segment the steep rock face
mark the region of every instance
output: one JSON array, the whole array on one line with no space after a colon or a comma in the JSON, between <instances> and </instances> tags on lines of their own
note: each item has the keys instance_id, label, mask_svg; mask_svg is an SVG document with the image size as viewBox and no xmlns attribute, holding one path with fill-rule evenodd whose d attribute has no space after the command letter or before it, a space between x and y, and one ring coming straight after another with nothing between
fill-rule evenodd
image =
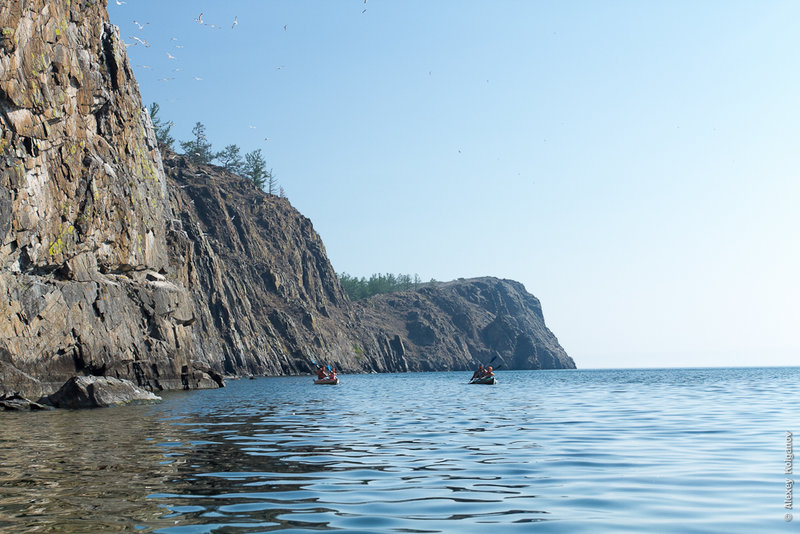
<instances>
[{"instance_id":1,"label":"steep rock face","mask_svg":"<svg viewBox=\"0 0 800 534\"><path fill-rule=\"evenodd\" d=\"M209 362L216 369L229 375L298 373L313 370L312 360L323 355L352 370L372 369L355 359L352 347L350 304L327 257L323 243L309 220L297 212L286 200L260 191L250 182L218 167L192 164L183 156L166 153L164 161L170 185L171 200L179 216L170 223L171 276L190 290L195 304L194 334L197 340L193 348L195 360Z\"/></svg>"},{"instance_id":2,"label":"steep rock face","mask_svg":"<svg viewBox=\"0 0 800 534\"><path fill-rule=\"evenodd\" d=\"M131 379L153 389L188 386L198 377L190 362L191 335L185 326L191 319L191 300L185 289L158 276L168 265L165 222L171 219L165 178L154 136L117 29L109 23L104 2L82 1L10 0L0 6L0 306L0 391L23 391L32 396L51 392L75 373L104 374Z\"/></svg>"},{"instance_id":3,"label":"steep rock face","mask_svg":"<svg viewBox=\"0 0 800 534\"><path fill-rule=\"evenodd\" d=\"M249 182L213 166L196 166L171 153L163 161L116 28L109 24L104 1L11 0L0 5L0 324L0 396L20 392L31 399L52 393L73 375L100 375L129 380L148 389L216 387L224 375L303 373L312 370L312 359L332 363L345 372L367 372L465 369L494 358L509 368L554 368L575 366L543 323L539 302L516 283L488 278L450 283L354 303L345 296L313 225L285 200L259 191Z\"/></svg>"},{"instance_id":4,"label":"steep rock face","mask_svg":"<svg viewBox=\"0 0 800 534\"><path fill-rule=\"evenodd\" d=\"M346 372L462 370L493 360L509 369L574 368L575 364L545 325L539 301L517 282L488 278L454 281L351 303L344 293L314 226L284 199L260 191L250 182L214 166L194 165L183 156L165 153L164 164L169 181L171 201L180 218L172 221L170 277L190 289L195 304L193 332L198 341L194 346L194 360L209 362L215 369L228 375L301 373L312 371L312 360L325 361Z\"/></svg>"},{"instance_id":5,"label":"steep rock face","mask_svg":"<svg viewBox=\"0 0 800 534\"><path fill-rule=\"evenodd\" d=\"M358 310L357 314L367 332L384 331L392 338L388 347L379 348L387 359L390 354L403 360L409 370L461 370L492 361L494 366L502 365L507 369L575 369L574 363L545 324L539 301L518 282L486 277L431 285L418 290L377 296L356 303ZM369 336L365 346L377 349Z\"/></svg>"}]
</instances>

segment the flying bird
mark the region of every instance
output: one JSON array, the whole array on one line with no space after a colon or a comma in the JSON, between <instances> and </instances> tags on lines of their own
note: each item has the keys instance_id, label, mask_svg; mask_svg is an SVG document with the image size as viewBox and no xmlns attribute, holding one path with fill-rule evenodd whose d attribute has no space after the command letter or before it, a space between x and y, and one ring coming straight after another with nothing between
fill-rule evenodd
<instances>
[{"instance_id":1,"label":"flying bird","mask_svg":"<svg viewBox=\"0 0 800 534\"><path fill-rule=\"evenodd\" d=\"M150 43L145 40L139 38L135 36L132 36L130 37L146 47L150 47Z\"/></svg>"},{"instance_id":2,"label":"flying bird","mask_svg":"<svg viewBox=\"0 0 800 534\"><path fill-rule=\"evenodd\" d=\"M283 28L285 32L287 30L287 26L289 25L284 25Z\"/></svg>"},{"instance_id":3,"label":"flying bird","mask_svg":"<svg viewBox=\"0 0 800 534\"><path fill-rule=\"evenodd\" d=\"M124 1L116 0L116 4L119 5L123 5L127 3Z\"/></svg>"},{"instance_id":4,"label":"flying bird","mask_svg":"<svg viewBox=\"0 0 800 534\"><path fill-rule=\"evenodd\" d=\"M143 30L144 26L148 25L150 23L148 22L143 25L139 23L137 22L139 21L134 20L133 23L140 29L138 30Z\"/></svg>"},{"instance_id":5,"label":"flying bird","mask_svg":"<svg viewBox=\"0 0 800 534\"><path fill-rule=\"evenodd\" d=\"M203 24L203 20L202 19L203 14L201 11L200 15L194 20L200 24Z\"/></svg>"},{"instance_id":6,"label":"flying bird","mask_svg":"<svg viewBox=\"0 0 800 534\"><path fill-rule=\"evenodd\" d=\"M164 82L169 81L176 79L173 77L170 77L166 78L161 78L156 81Z\"/></svg>"},{"instance_id":7,"label":"flying bird","mask_svg":"<svg viewBox=\"0 0 800 534\"><path fill-rule=\"evenodd\" d=\"M203 78L196 76L193 78L197 81L202 81L203 79Z\"/></svg>"},{"instance_id":8,"label":"flying bird","mask_svg":"<svg viewBox=\"0 0 800 534\"><path fill-rule=\"evenodd\" d=\"M247 126L251 129L256 129L256 126L252 125Z\"/></svg>"},{"instance_id":9,"label":"flying bird","mask_svg":"<svg viewBox=\"0 0 800 534\"><path fill-rule=\"evenodd\" d=\"M176 57L172 55L168 52L166 53L168 57L168 58L173 60L177 58Z\"/></svg>"},{"instance_id":10,"label":"flying bird","mask_svg":"<svg viewBox=\"0 0 800 534\"><path fill-rule=\"evenodd\" d=\"M137 65L141 68L147 70L152 70L152 67L151 67L147 65Z\"/></svg>"},{"instance_id":11,"label":"flying bird","mask_svg":"<svg viewBox=\"0 0 800 534\"><path fill-rule=\"evenodd\" d=\"M238 16L235 16L234 20L231 27L232 29L236 27L238 24Z\"/></svg>"}]
</instances>

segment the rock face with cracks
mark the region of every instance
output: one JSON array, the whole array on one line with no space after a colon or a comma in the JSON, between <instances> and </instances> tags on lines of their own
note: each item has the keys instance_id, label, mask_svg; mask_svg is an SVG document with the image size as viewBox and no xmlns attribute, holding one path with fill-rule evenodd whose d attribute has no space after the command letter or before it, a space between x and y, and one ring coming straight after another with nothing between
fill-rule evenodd
<instances>
[{"instance_id":1,"label":"rock face with cracks","mask_svg":"<svg viewBox=\"0 0 800 534\"><path fill-rule=\"evenodd\" d=\"M10 0L0 6L0 324L0 395L22 394L31 400L52 394L73 376L91 375L125 379L147 390L221 386L225 375L309 373L314 358L349 372L367 372L466 369L493 360L510 368L570 368L575 366L544 323L539 302L516 282L487 278L441 284L352 303L343 291L313 225L282 198L259 191L250 182L214 166L194 165L181 155L161 153L117 29L109 23L104 1Z\"/></svg>"},{"instance_id":2,"label":"rock face with cracks","mask_svg":"<svg viewBox=\"0 0 800 534\"><path fill-rule=\"evenodd\" d=\"M192 320L193 303L185 288L162 278L168 264L166 223L172 218L167 187L154 134L117 29L109 23L104 2L83 1L10 0L0 6L0 262L0 391L23 391L32 396L51 392L77 373L125 377L151 389L217 385L191 362L192 334L185 325Z\"/></svg>"}]
</instances>

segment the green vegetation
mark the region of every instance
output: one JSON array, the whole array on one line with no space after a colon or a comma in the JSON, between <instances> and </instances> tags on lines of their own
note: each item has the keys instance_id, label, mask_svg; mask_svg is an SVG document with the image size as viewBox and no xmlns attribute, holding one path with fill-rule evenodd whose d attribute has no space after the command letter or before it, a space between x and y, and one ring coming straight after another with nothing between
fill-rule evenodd
<instances>
[{"instance_id":1,"label":"green vegetation","mask_svg":"<svg viewBox=\"0 0 800 534\"><path fill-rule=\"evenodd\" d=\"M188 159L197 164L210 164L215 160L219 162L223 168L235 174L248 178L260 189L264 190L269 194L286 198L285 190L279 184L272 170L267 170L267 164L261 149L253 150L242 157L240 147L235 144L228 144L222 151L214 152L206 134L206 129L203 123L197 122L192 130L193 140L179 142L181 148ZM170 134L173 122L164 122L159 116L160 106L154 101L149 109L158 142L172 150L175 140Z\"/></svg>"},{"instance_id":2,"label":"green vegetation","mask_svg":"<svg viewBox=\"0 0 800 534\"><path fill-rule=\"evenodd\" d=\"M157 141L172 150L175 140L170 134L170 131L173 125L173 122L165 123L158 115L160 108L159 104L154 101L151 105L149 110L152 123L155 130Z\"/></svg>"},{"instance_id":3,"label":"green vegetation","mask_svg":"<svg viewBox=\"0 0 800 534\"><path fill-rule=\"evenodd\" d=\"M180 144L186 155L192 162L200 164L209 164L217 157L212 151L212 145L207 139L205 131L205 127L201 122L197 122L195 126L192 130L195 139L191 141L181 142Z\"/></svg>"},{"instance_id":4,"label":"green vegetation","mask_svg":"<svg viewBox=\"0 0 800 534\"><path fill-rule=\"evenodd\" d=\"M264 184L267 182L267 178L271 176L271 171L266 171L266 162L263 157L261 149L258 149L246 154L245 157L245 162L242 169L244 176L250 179L259 189L263 189Z\"/></svg>"},{"instance_id":5,"label":"green vegetation","mask_svg":"<svg viewBox=\"0 0 800 534\"><path fill-rule=\"evenodd\" d=\"M390 273L384 274L374 274L368 279L364 277L360 278L348 275L347 273L340 273L338 277L343 288L351 300L356 300L366 298L374 295L414 289L418 289L424 285L418 275L399 274L395 275Z\"/></svg>"},{"instance_id":6,"label":"green vegetation","mask_svg":"<svg viewBox=\"0 0 800 534\"><path fill-rule=\"evenodd\" d=\"M224 150L216 154L216 158L221 164L223 168L235 174L241 174L244 164L244 163L240 155L240 149L236 144L226 145Z\"/></svg>"}]
</instances>

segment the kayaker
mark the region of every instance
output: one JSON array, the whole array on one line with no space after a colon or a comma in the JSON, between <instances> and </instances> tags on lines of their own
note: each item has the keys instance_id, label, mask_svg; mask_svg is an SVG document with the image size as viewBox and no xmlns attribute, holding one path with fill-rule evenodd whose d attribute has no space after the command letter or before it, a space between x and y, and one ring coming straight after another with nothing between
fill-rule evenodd
<instances>
[{"instance_id":1,"label":"kayaker","mask_svg":"<svg viewBox=\"0 0 800 534\"><path fill-rule=\"evenodd\" d=\"M479 363L479 366L477 370L473 373L472 379L480 378L480 377L484 376L485 370L483 365Z\"/></svg>"},{"instance_id":2,"label":"kayaker","mask_svg":"<svg viewBox=\"0 0 800 534\"><path fill-rule=\"evenodd\" d=\"M318 379L322 380L328 378L328 376L325 370L322 366L317 366L317 375Z\"/></svg>"},{"instance_id":3,"label":"kayaker","mask_svg":"<svg viewBox=\"0 0 800 534\"><path fill-rule=\"evenodd\" d=\"M335 368L332 368L330 373L329 376L330 379L333 380L337 379L337 375L336 370Z\"/></svg>"},{"instance_id":4,"label":"kayaker","mask_svg":"<svg viewBox=\"0 0 800 534\"><path fill-rule=\"evenodd\" d=\"M493 371L493 367L491 366L489 366L485 371L484 375L482 376L487 377L492 377L494 376Z\"/></svg>"}]
</instances>

